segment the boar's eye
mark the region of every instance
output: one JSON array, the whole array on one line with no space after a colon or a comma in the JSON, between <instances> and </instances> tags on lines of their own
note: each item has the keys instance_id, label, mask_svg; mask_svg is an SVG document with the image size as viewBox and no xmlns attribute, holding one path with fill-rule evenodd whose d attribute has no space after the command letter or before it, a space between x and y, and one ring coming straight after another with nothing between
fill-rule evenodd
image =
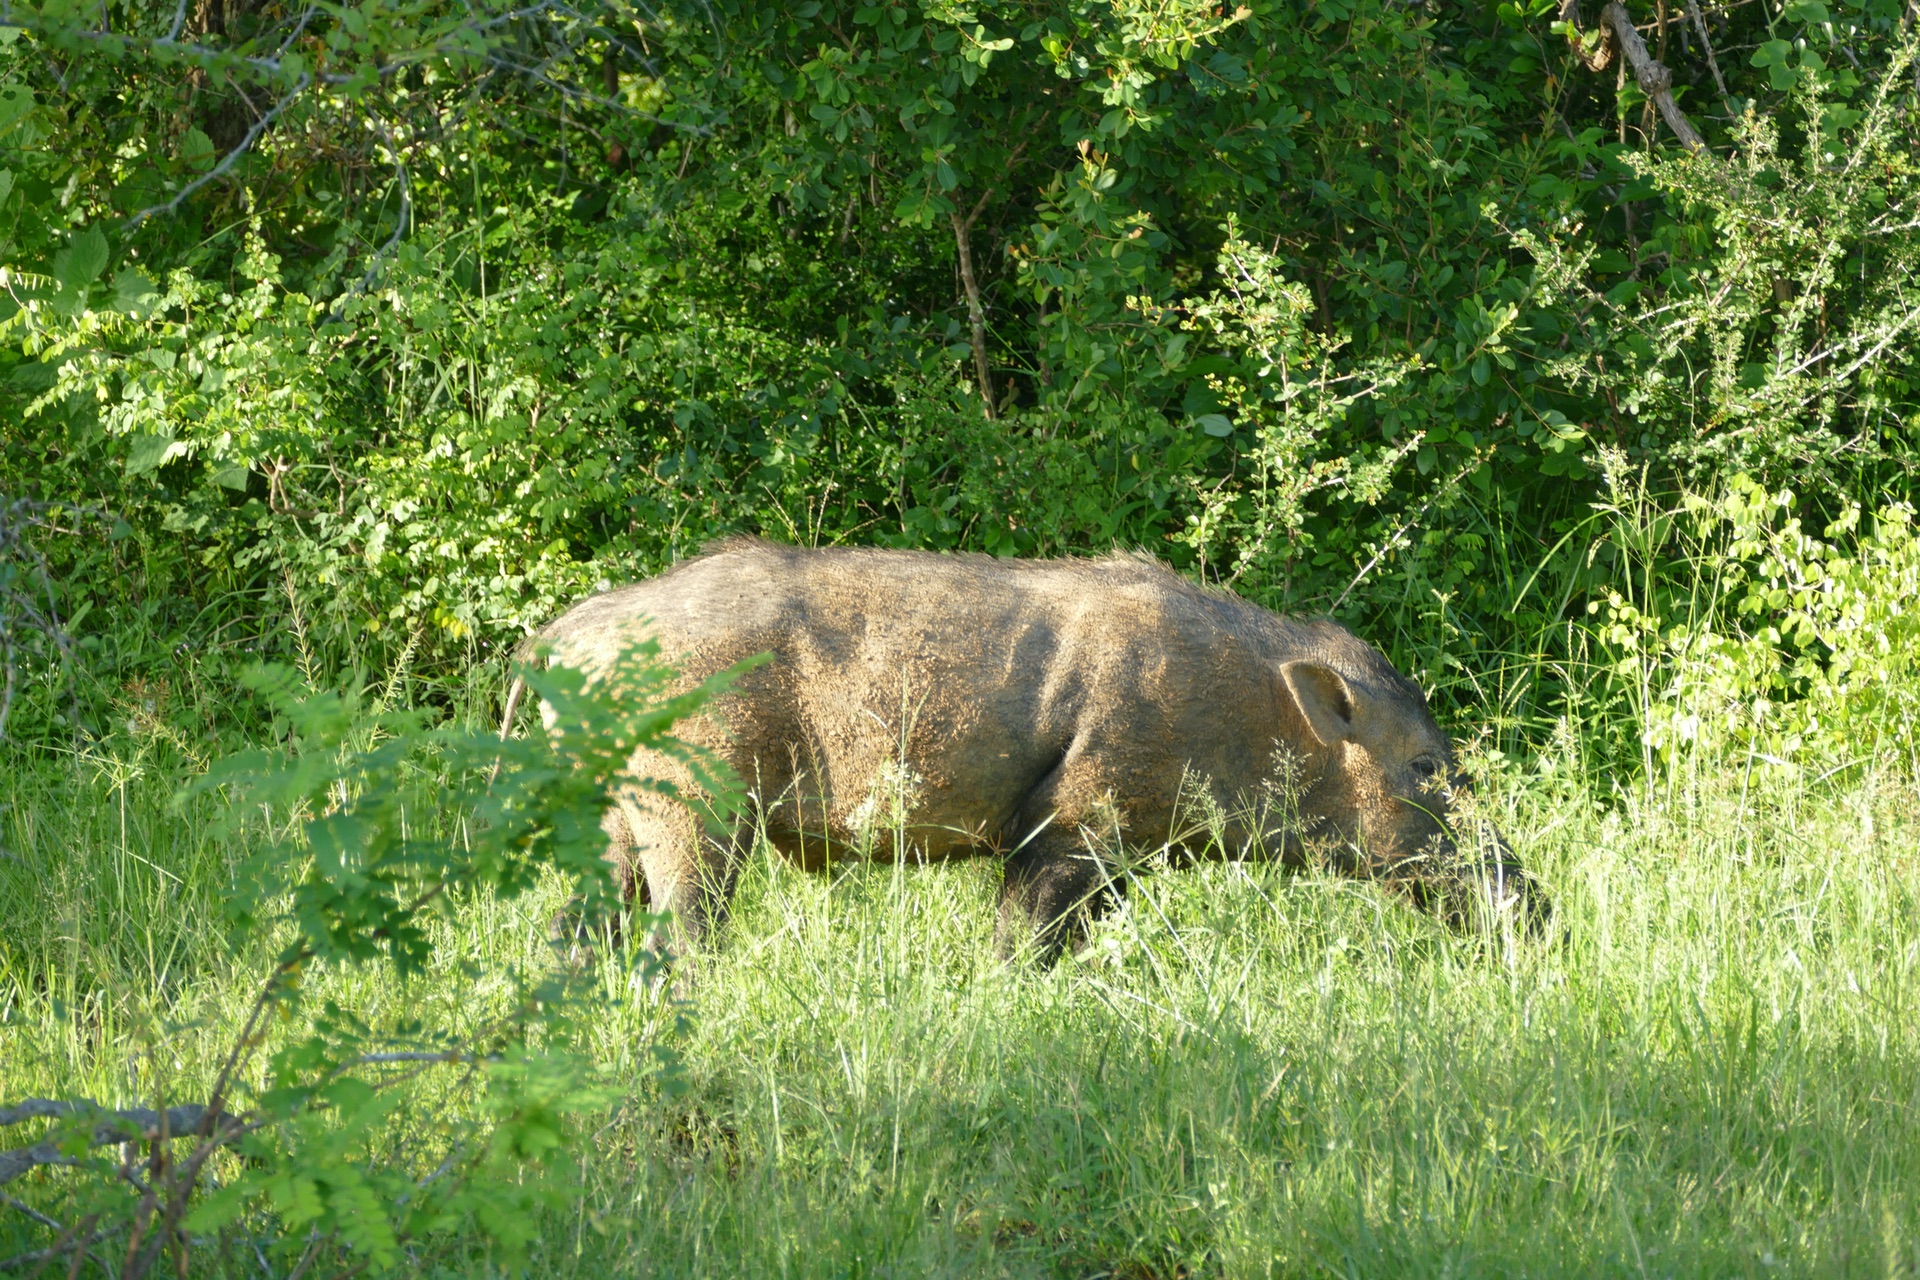
<instances>
[{"instance_id":1,"label":"boar's eye","mask_svg":"<svg viewBox=\"0 0 1920 1280\"><path fill-rule=\"evenodd\" d=\"M1421 757L1413 761L1411 767L1420 778L1430 780L1438 774L1438 765L1431 757Z\"/></svg>"}]
</instances>

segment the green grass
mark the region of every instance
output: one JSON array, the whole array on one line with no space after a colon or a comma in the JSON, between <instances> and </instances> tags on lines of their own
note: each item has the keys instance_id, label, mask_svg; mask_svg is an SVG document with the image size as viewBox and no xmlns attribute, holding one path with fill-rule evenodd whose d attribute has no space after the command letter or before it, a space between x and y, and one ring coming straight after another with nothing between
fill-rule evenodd
<instances>
[{"instance_id":1,"label":"green grass","mask_svg":"<svg viewBox=\"0 0 1920 1280\"><path fill-rule=\"evenodd\" d=\"M569 1211L549 1219L531 1273L561 1276L1911 1276L1920 1274L1920 794L1910 773L1857 769L1812 787L1708 760L1650 796L1555 757L1494 779L1487 798L1512 842L1552 885L1561 930L1546 940L1451 933L1369 887L1233 864L1145 874L1084 956L1047 973L1006 970L992 960L992 867L857 868L811 877L759 856L747 870L725 946L700 962L686 1020L602 968L620 1001L596 1030L596 1055L624 1096L578 1129L584 1157ZM0 1099L83 1095L118 1104L203 1095L268 953L223 938L217 914L237 858L209 801L169 807L188 765L172 747L127 731L83 759L15 749L0 764ZM355 1008L460 1024L488 1001L487 971L550 963L543 936L559 890L536 901L467 904L443 923L442 968L409 984L373 973L314 979ZM0 1255L48 1242L43 1227L0 1215ZM418 1256L418 1270L469 1273L485 1263L454 1245ZM55 1170L7 1189L57 1211L65 1175ZM651 1050L664 1039L683 1062L677 1086L663 1089Z\"/></svg>"}]
</instances>

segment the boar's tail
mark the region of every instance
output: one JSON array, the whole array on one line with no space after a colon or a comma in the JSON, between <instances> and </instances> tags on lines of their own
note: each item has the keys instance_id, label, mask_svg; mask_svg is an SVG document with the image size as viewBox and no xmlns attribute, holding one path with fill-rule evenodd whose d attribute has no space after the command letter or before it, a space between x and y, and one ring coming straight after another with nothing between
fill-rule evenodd
<instances>
[{"instance_id":1,"label":"boar's tail","mask_svg":"<svg viewBox=\"0 0 1920 1280\"><path fill-rule=\"evenodd\" d=\"M525 689L525 680L516 674L509 685L499 732L499 739L503 744L509 737L517 709ZM488 776L488 790L490 791L502 766L502 757L497 755Z\"/></svg>"},{"instance_id":2,"label":"boar's tail","mask_svg":"<svg viewBox=\"0 0 1920 1280\"><path fill-rule=\"evenodd\" d=\"M510 683L506 697L499 733L500 740L505 741L509 736L516 712L526 687L523 676L515 675Z\"/></svg>"},{"instance_id":3,"label":"boar's tail","mask_svg":"<svg viewBox=\"0 0 1920 1280\"><path fill-rule=\"evenodd\" d=\"M510 736L516 713L526 689L526 682L523 676L516 673L511 679L506 696L499 733L499 740L505 742ZM516 668L532 656L534 641L538 638L537 633L515 649L511 661ZM488 785L490 789L501 767L501 759L497 757L489 774Z\"/></svg>"}]
</instances>

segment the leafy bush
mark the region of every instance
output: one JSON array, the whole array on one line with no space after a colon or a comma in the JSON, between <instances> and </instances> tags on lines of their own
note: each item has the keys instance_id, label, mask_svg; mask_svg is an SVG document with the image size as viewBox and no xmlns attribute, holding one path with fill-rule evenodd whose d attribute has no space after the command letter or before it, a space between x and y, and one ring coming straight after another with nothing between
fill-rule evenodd
<instances>
[{"instance_id":1,"label":"leafy bush","mask_svg":"<svg viewBox=\"0 0 1920 1280\"><path fill-rule=\"evenodd\" d=\"M459 903L513 900L557 874L576 884L592 920L614 907L600 818L635 751L663 752L685 761L721 808L737 794L722 768L671 737L672 726L726 686L733 673L681 690L651 641L634 645L592 680L562 667L524 673L554 718L548 738L502 740L480 729L425 729L418 714L358 705L339 694L299 695L299 677L285 668L263 669L252 682L272 707L286 747L250 751L220 764L188 792L223 792L257 847L236 874L231 916L242 938L269 939L277 955L202 1102L120 1111L75 1101L36 1101L0 1109L0 1125L51 1117L58 1123L42 1142L0 1154L0 1182L47 1164L79 1164L95 1177L66 1191L74 1225L43 1250L47 1259L72 1255L75 1270L93 1247L109 1242L135 1277L171 1258L184 1275L194 1252L250 1246L299 1269L337 1255L382 1272L416 1267L418 1249L430 1239L459 1233L516 1259L538 1231L539 1214L562 1200L574 1113L606 1107L611 1095L580 1039L610 998L646 999L658 987L660 958L638 950L624 989L567 968L457 975L475 994L445 1026L401 1008L395 1017L369 1019L351 1005L306 994L322 971L381 965L404 981L436 970L440 915ZM93 1156L93 1149L141 1137L151 1142L147 1158ZM672 1068L665 1044L654 1046L656 1071ZM162 1028L148 1052L169 1052Z\"/></svg>"},{"instance_id":2,"label":"leafy bush","mask_svg":"<svg viewBox=\"0 0 1920 1280\"><path fill-rule=\"evenodd\" d=\"M443 689L577 595L656 570L720 533L1049 555L1137 544L1275 607L1336 610L1451 697L1482 702L1496 683L1510 721L1538 732L1566 709L1539 664L1588 662L1582 608L1623 583L1632 550L1593 535L1600 447L1618 449L1658 487L1714 488L1732 470L1795 487L1825 518L1910 497L1913 308L1901 292L1916 266L1911 38L1885 3L1660 14L1648 37L1711 146L1697 155L1664 151L1639 91L1585 71L1548 1L1444 12L1380 1L1035 11L1005 5L686 7L650 14L608 6L524 16L367 0L340 10L270 11L183 35L162 10L32 11L0 54L0 165L10 174L0 410L21 426L4 441L0 491L119 512L134 534L120 546L64 537L47 550L69 616L94 603L88 662L110 689L188 651L223 680L260 655L370 671L404 654ZM279 111L238 151L212 145L240 90ZM23 725L58 730L49 668L25 682ZM341 77L295 89L323 53ZM106 626L133 604L144 631ZM164 197L169 219L128 217Z\"/></svg>"},{"instance_id":3,"label":"leafy bush","mask_svg":"<svg viewBox=\"0 0 1920 1280\"><path fill-rule=\"evenodd\" d=\"M1617 589L1592 607L1604 616L1603 635L1618 656L1616 672L1644 691L1641 710L1644 744L1671 768L1729 756L1779 770L1827 772L1875 759L1913 760L1920 743L1920 658L1920 537L1910 505L1889 505L1867 520L1858 506L1849 507L1818 536L1806 529L1791 490L1771 490L1746 477L1736 477L1718 499L1688 493L1677 510L1661 517L1688 546L1702 592L1691 606L1664 593L1636 602Z\"/></svg>"},{"instance_id":4,"label":"leafy bush","mask_svg":"<svg viewBox=\"0 0 1920 1280\"><path fill-rule=\"evenodd\" d=\"M1794 93L1793 140L1783 140L1782 122L1750 111L1735 121L1732 155L1625 156L1637 185L1665 206L1628 272L1605 272L1605 252L1578 233L1516 229L1515 237L1540 263L1534 298L1540 337L1560 337L1567 354L1546 354L1543 372L1562 394L1593 407L1589 420L1575 423L1556 411L1533 428L1541 440L1608 443L1685 481L1743 471L1771 482L1847 486L1857 474L1882 474L1882 459L1909 451L1920 375L1911 334L1920 316L1908 286L1920 268L1920 158L1914 153L1909 74L1917 46L1911 36L1894 48L1860 107L1835 101L1816 75Z\"/></svg>"}]
</instances>

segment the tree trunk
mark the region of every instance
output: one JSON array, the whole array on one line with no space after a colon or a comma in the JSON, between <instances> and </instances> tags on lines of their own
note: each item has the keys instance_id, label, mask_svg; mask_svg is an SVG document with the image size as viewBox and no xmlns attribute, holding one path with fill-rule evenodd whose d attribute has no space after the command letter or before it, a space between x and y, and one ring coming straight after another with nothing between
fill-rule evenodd
<instances>
[{"instance_id":1,"label":"tree trunk","mask_svg":"<svg viewBox=\"0 0 1920 1280\"><path fill-rule=\"evenodd\" d=\"M956 238L959 272L968 307L971 332L971 343L977 384L983 403L986 417L990 420L997 419L997 407L987 354L984 309L973 265L970 242L971 228L993 194L991 187L980 198L970 213L963 219L957 210L949 215Z\"/></svg>"}]
</instances>

